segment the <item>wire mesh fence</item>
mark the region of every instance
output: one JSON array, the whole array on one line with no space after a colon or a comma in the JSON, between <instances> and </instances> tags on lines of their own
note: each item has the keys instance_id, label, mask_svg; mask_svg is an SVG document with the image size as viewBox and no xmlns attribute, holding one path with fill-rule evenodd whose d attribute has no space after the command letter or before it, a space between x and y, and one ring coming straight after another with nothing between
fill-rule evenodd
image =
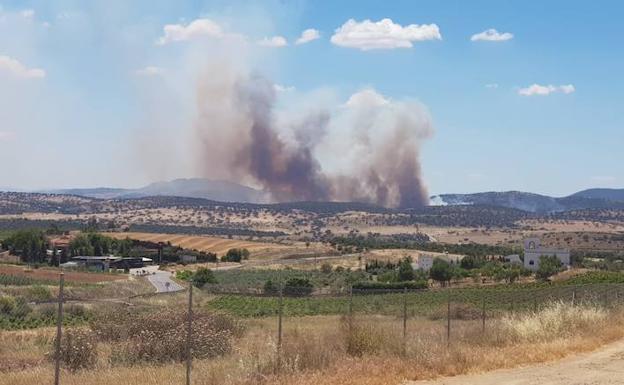
<instances>
[{"instance_id":1,"label":"wire mesh fence","mask_svg":"<svg viewBox=\"0 0 624 385\"><path fill-rule=\"evenodd\" d=\"M399 289L358 289L347 287L329 292L311 290L308 286L286 288L278 282L270 291L228 289L214 286L198 289L189 284L184 291L131 297L92 298L80 296L67 287L61 274L54 294L29 301L7 289L0 296L0 357L25 357L24 344L10 344L17 332L25 330L38 333L38 359L0 363L0 371L12 371L32 365L37 367L43 377L49 371L49 383L60 384L78 372L166 366L176 373L170 383L193 384L195 366L232 354L241 338L251 339L263 357L257 357L257 371L275 374L302 369L331 358L316 352L320 343L348 355L390 354L398 356L414 356L431 349L450 349L461 344L479 344L484 337L493 338L506 323L520 322L543 311L563 306L576 310L589 307L605 312L620 311L624 302L624 284L553 285L446 288L421 290ZM246 332L250 321L260 326L253 341ZM37 287L30 285L27 289L36 294Z\"/></svg>"}]
</instances>

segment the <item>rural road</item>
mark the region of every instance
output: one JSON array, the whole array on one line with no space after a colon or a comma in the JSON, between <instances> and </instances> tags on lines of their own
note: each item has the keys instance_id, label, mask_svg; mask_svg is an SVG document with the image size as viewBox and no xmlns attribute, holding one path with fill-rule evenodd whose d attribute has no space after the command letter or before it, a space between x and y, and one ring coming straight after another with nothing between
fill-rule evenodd
<instances>
[{"instance_id":1,"label":"rural road","mask_svg":"<svg viewBox=\"0 0 624 385\"><path fill-rule=\"evenodd\" d=\"M159 270L159 266L148 266L143 268L131 269L130 274L140 276L145 275L150 283L155 287L157 293L162 293L180 291L185 289L183 287L171 279L172 272L163 271Z\"/></svg>"},{"instance_id":2,"label":"rural road","mask_svg":"<svg viewBox=\"0 0 624 385\"><path fill-rule=\"evenodd\" d=\"M504 369L476 375L465 375L453 377L449 377L431 381L421 381L409 382L403 385L535 385L603 385L624 384L624 339L596 351L573 356L562 360L540 365L523 367L514 369Z\"/></svg>"}]
</instances>

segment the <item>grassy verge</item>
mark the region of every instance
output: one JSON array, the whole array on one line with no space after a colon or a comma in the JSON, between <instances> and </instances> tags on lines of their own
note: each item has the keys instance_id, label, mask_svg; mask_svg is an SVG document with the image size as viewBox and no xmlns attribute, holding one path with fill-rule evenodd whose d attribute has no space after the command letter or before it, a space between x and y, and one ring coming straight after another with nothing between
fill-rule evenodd
<instances>
[{"instance_id":1,"label":"grassy verge","mask_svg":"<svg viewBox=\"0 0 624 385\"><path fill-rule=\"evenodd\" d=\"M418 317L411 318L407 325L407 337L403 339L402 322L395 317L374 315L359 316L350 324L346 318L335 316L320 316L285 319L281 361L276 359L276 319L270 318L248 321L245 333L234 340L231 351L211 358L194 360L192 378L195 383L237 385L263 384L268 385L393 385L415 380L536 363L562 358L573 353L591 350L624 336L624 331L619 325L624 319L619 311L592 305L573 305L555 301L538 312L508 314L489 323L487 333L482 334L479 320L458 320L453 323L450 347L446 344L444 322ZM68 385L133 385L139 383L162 385L184 382L184 363L158 362L142 362L137 364L117 363L109 358L116 351L111 343L103 342L97 346L97 359L93 368L74 371L63 369L62 383ZM42 334L15 332L0 333L0 364L14 369L5 371L0 378L0 385L22 385L48 382L53 372L52 364L40 358L49 348L51 340ZM21 353L15 355L16 346Z\"/></svg>"}]
</instances>

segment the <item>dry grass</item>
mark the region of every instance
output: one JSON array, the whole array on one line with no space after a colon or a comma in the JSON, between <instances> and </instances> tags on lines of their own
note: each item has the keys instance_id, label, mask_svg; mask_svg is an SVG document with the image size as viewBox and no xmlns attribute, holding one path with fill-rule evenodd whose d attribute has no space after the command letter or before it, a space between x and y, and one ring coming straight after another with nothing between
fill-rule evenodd
<instances>
[{"instance_id":1,"label":"dry grass","mask_svg":"<svg viewBox=\"0 0 624 385\"><path fill-rule=\"evenodd\" d=\"M401 320L384 316L358 316L352 322L334 316L291 318L284 323L283 359L276 359L276 319L248 320L246 335L234 341L233 350L229 355L213 359L198 360L194 362L193 380L195 384L218 384L235 385L260 384L333 385L340 384L367 385L398 384L406 381L490 370L557 359L573 353L592 350L624 336L620 323L624 320L624 314L590 306L573 306L561 303L555 303L536 313L518 314L487 322L487 333L483 334L479 320L452 320L451 346L447 348L445 322L425 319L412 319L408 322L407 339L403 350ZM138 383L163 384L184 383L184 367L180 364L149 365L121 367L102 361L95 370L80 371L75 373L63 372L62 383L72 385L134 385ZM53 367L44 362L37 366L3 373L0 377L0 384L21 385L50 382ZM22 341L19 348L31 354L38 354L33 336L6 335L1 342L8 344L15 338Z\"/></svg>"}]
</instances>

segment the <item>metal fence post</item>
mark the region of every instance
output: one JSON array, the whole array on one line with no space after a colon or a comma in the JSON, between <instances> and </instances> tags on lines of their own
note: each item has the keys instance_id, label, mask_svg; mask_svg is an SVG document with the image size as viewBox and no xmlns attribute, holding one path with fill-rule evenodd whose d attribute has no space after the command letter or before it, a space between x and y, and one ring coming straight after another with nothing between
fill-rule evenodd
<instances>
[{"instance_id":1,"label":"metal fence post","mask_svg":"<svg viewBox=\"0 0 624 385\"><path fill-rule=\"evenodd\" d=\"M481 316L482 320L482 331L483 335L485 333L486 317L486 304L485 295L482 300L482 312Z\"/></svg>"},{"instance_id":2,"label":"metal fence post","mask_svg":"<svg viewBox=\"0 0 624 385\"><path fill-rule=\"evenodd\" d=\"M407 351L407 296L408 290L407 292L407 287L404 288L403 303L403 342L402 346L403 354L405 355Z\"/></svg>"},{"instance_id":3,"label":"metal fence post","mask_svg":"<svg viewBox=\"0 0 624 385\"><path fill-rule=\"evenodd\" d=\"M447 348L450 347L450 342L451 322L451 294L449 290L447 298Z\"/></svg>"},{"instance_id":4,"label":"metal fence post","mask_svg":"<svg viewBox=\"0 0 624 385\"><path fill-rule=\"evenodd\" d=\"M281 360L282 340L282 336L283 328L282 324L283 312L283 286L280 282L279 295L278 318L278 330L277 353L277 370L279 371L281 368Z\"/></svg>"},{"instance_id":5,"label":"metal fence post","mask_svg":"<svg viewBox=\"0 0 624 385\"><path fill-rule=\"evenodd\" d=\"M576 301L576 291L577 290L573 289L572 294L572 306L574 306Z\"/></svg>"},{"instance_id":6,"label":"metal fence post","mask_svg":"<svg viewBox=\"0 0 624 385\"><path fill-rule=\"evenodd\" d=\"M192 308L193 300L193 281L191 278L190 283L188 301L188 310L187 333L186 360L186 385L190 385L191 381L192 352L192 347L191 349L192 341L192 330L193 312Z\"/></svg>"},{"instance_id":7,"label":"metal fence post","mask_svg":"<svg viewBox=\"0 0 624 385\"><path fill-rule=\"evenodd\" d=\"M57 320L57 328L55 344L55 377L54 384L59 385L60 381L60 362L61 356L60 352L61 348L62 328L63 315L64 289L64 273L62 272L60 273L59 284L58 307Z\"/></svg>"}]
</instances>

